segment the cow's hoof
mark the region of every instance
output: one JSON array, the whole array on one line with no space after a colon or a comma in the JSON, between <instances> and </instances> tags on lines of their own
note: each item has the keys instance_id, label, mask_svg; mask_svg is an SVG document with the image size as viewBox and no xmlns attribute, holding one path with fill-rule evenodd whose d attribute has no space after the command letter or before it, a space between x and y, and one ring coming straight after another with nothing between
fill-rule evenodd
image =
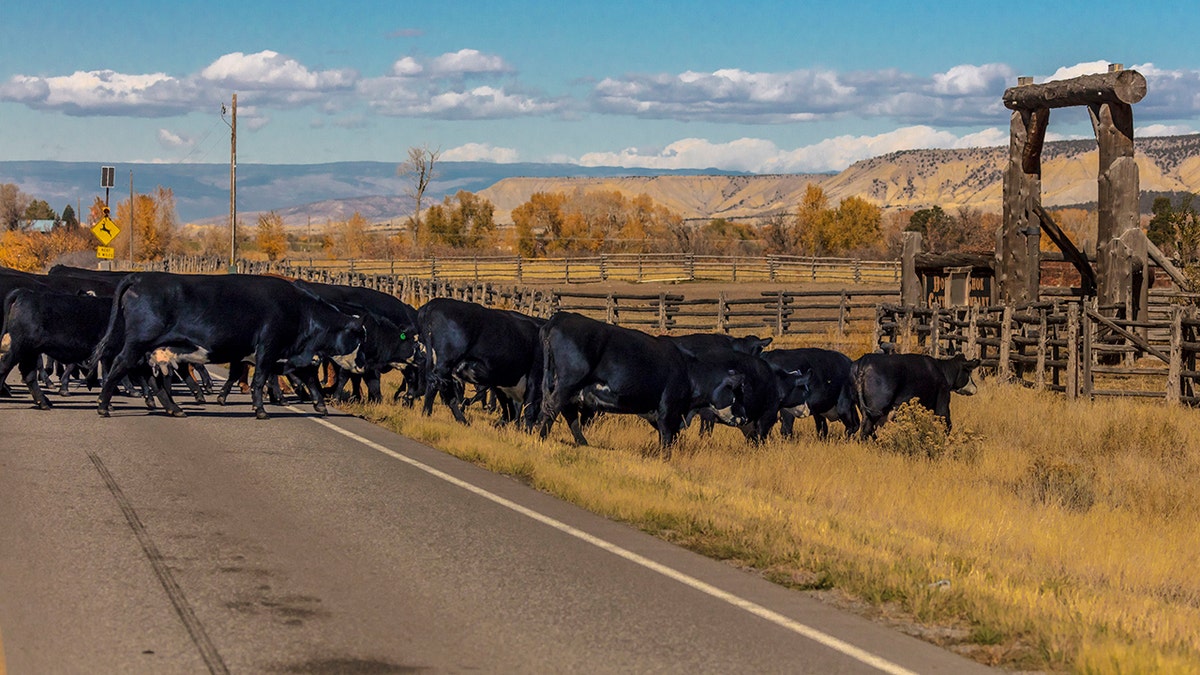
<instances>
[{"instance_id":1,"label":"cow's hoof","mask_svg":"<svg viewBox=\"0 0 1200 675\"><path fill-rule=\"evenodd\" d=\"M223 406L227 405L226 404L226 397L224 396L218 396L217 401L218 405Z\"/></svg>"},{"instance_id":2,"label":"cow's hoof","mask_svg":"<svg viewBox=\"0 0 1200 675\"><path fill-rule=\"evenodd\" d=\"M186 413L180 409L167 410L169 415L173 417L180 418L187 417Z\"/></svg>"},{"instance_id":3,"label":"cow's hoof","mask_svg":"<svg viewBox=\"0 0 1200 675\"><path fill-rule=\"evenodd\" d=\"M199 395L194 397L197 404L201 404L202 405L206 404L206 400L204 396L203 395Z\"/></svg>"},{"instance_id":4,"label":"cow's hoof","mask_svg":"<svg viewBox=\"0 0 1200 675\"><path fill-rule=\"evenodd\" d=\"M98 408L97 412L99 416L107 418L110 417L110 411L105 408Z\"/></svg>"},{"instance_id":5,"label":"cow's hoof","mask_svg":"<svg viewBox=\"0 0 1200 675\"><path fill-rule=\"evenodd\" d=\"M65 397L70 396L70 392L65 388L63 388L58 391L59 396Z\"/></svg>"},{"instance_id":6,"label":"cow's hoof","mask_svg":"<svg viewBox=\"0 0 1200 675\"><path fill-rule=\"evenodd\" d=\"M260 420L264 420L269 419L269 416L264 409L258 409L255 414L256 418Z\"/></svg>"},{"instance_id":7,"label":"cow's hoof","mask_svg":"<svg viewBox=\"0 0 1200 675\"><path fill-rule=\"evenodd\" d=\"M326 405L314 405L314 411L318 414L324 416L328 414L328 411Z\"/></svg>"},{"instance_id":8,"label":"cow's hoof","mask_svg":"<svg viewBox=\"0 0 1200 675\"><path fill-rule=\"evenodd\" d=\"M43 410L50 410L52 405L48 402L37 402L33 407L34 409Z\"/></svg>"}]
</instances>

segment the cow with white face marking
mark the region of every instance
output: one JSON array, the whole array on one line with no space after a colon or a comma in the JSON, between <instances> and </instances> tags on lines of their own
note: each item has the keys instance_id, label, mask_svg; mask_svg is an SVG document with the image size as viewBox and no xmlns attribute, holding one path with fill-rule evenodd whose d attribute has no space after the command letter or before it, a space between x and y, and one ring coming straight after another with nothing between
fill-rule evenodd
<instances>
[{"instance_id":1,"label":"cow with white face marking","mask_svg":"<svg viewBox=\"0 0 1200 675\"><path fill-rule=\"evenodd\" d=\"M577 443L586 446L587 441L582 432L581 414L591 411L638 415L652 424L658 432L663 448L671 446L689 414L704 409L710 410L722 423L740 427L748 422L741 398L745 375L697 358L680 350L671 338L651 335L632 329L612 325L570 312L559 312L550 318L540 331L543 350L543 403L539 423L541 436L545 437L560 413L567 422Z\"/></svg>"},{"instance_id":2,"label":"cow with white face marking","mask_svg":"<svg viewBox=\"0 0 1200 675\"><path fill-rule=\"evenodd\" d=\"M838 351L818 348L774 349L763 353L762 358L780 371L794 374L792 385L788 387L781 402L780 417L781 435L787 438L792 436L794 419L813 416L818 437L824 440L829 435L829 421L839 421L844 425L846 435L850 436L857 432L860 422L850 375L852 360Z\"/></svg>"},{"instance_id":3,"label":"cow with white face marking","mask_svg":"<svg viewBox=\"0 0 1200 675\"><path fill-rule=\"evenodd\" d=\"M320 413L326 412L313 364L325 357L353 371L361 371L360 348L365 335L363 319L342 313L327 302L283 279L249 275L183 275L155 272L141 272L128 275L117 288L106 333L93 354L93 360L112 359L101 389L98 413L107 417L111 410L111 397L121 377L140 362L161 366L182 363L229 363L251 357L256 365L251 393L256 417L267 418L261 397L266 378L292 369L302 376L314 393L314 408ZM183 411L173 402L167 408L167 413L182 417Z\"/></svg>"}]
</instances>

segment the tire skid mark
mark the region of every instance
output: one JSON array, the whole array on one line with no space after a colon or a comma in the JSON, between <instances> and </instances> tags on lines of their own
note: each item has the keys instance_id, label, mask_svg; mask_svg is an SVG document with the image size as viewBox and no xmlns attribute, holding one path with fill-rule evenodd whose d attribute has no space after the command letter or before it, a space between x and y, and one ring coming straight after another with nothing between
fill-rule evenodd
<instances>
[{"instance_id":1,"label":"tire skid mark","mask_svg":"<svg viewBox=\"0 0 1200 675\"><path fill-rule=\"evenodd\" d=\"M132 505L98 455L90 451L86 453L114 497L176 612L212 675L228 675L229 670L192 608Z\"/></svg>"}]
</instances>

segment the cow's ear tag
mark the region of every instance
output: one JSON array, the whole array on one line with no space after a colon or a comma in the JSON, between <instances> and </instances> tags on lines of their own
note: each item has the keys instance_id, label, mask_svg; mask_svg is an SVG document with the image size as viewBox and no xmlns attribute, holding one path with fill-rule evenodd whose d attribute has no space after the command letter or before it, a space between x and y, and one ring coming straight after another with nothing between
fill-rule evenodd
<instances>
[{"instance_id":1,"label":"cow's ear tag","mask_svg":"<svg viewBox=\"0 0 1200 675\"><path fill-rule=\"evenodd\" d=\"M407 339L407 334L403 332L399 336L402 341Z\"/></svg>"}]
</instances>

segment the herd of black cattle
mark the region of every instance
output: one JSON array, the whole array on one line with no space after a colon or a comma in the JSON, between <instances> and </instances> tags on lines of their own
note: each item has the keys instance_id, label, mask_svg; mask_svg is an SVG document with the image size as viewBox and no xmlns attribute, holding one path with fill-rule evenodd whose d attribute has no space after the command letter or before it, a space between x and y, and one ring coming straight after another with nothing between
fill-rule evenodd
<instances>
[{"instance_id":1,"label":"herd of black cattle","mask_svg":"<svg viewBox=\"0 0 1200 675\"><path fill-rule=\"evenodd\" d=\"M504 421L546 435L561 414L578 443L587 444L582 430L596 413L636 414L653 424L664 448L696 417L703 433L717 423L738 427L751 442L764 440L778 421L784 436L791 436L795 418L813 415L819 437L828 436L828 420L841 421L847 435L870 437L896 406L914 399L950 423L950 392L973 394L972 373L980 362L963 358L936 359L922 355L871 353L854 361L837 351L815 348L765 350L772 339L711 334L656 336L563 311L545 319L453 299L432 299L418 310L390 295L371 289L255 275L185 275L162 272L119 273L57 266L44 275L0 268L3 326L0 341L0 396L13 396L4 382L15 366L39 409L52 407L40 385L58 368L62 396L76 373L99 388L98 413L109 416L116 391L140 392L149 408L158 400L169 415L185 414L170 394L173 381L183 381L201 404L212 385L203 363L229 364L230 373L218 400L223 405L231 385L254 367L248 386L257 418L266 418L263 395L278 396L279 378L285 378L323 414L325 394L344 396L348 382L358 397L365 382L369 401L381 401L380 376L395 369L403 376L394 398L411 403L421 396L426 415L439 396L458 421L465 423L464 407L486 396ZM320 374L323 365L334 372L333 386L322 386ZM465 384L473 384L474 396L467 400Z\"/></svg>"}]
</instances>

